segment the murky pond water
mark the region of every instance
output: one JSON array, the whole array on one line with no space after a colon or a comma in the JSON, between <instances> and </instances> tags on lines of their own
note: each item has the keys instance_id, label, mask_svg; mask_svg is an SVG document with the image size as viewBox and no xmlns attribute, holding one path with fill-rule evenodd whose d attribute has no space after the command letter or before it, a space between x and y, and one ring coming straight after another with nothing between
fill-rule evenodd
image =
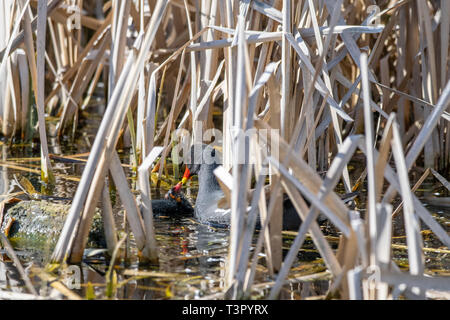
<instances>
[{"instance_id":1,"label":"murky pond water","mask_svg":"<svg viewBox=\"0 0 450 320\"><path fill-rule=\"evenodd\" d=\"M159 249L159 265L149 266L139 265L137 254L131 233L124 244L126 257L121 264L114 267L113 272L109 272L109 262L102 251L97 249L88 249L80 269L80 288L73 291L82 297L93 298L147 299L194 299L213 296L224 289L225 267L228 250L229 230L199 224L192 218L174 219L170 217L156 217L155 221L156 237ZM45 191L39 180L39 150L37 144L1 146L0 187L1 202L8 195L20 191L15 182L16 177L25 176L40 193ZM70 163L54 157L54 170L56 174L56 186L50 193L63 198L71 198L74 194L84 166L83 162ZM94 140L95 129L98 124L98 119L92 119L85 124L85 133L72 142L65 142L61 146L55 143L51 144L50 153L69 155L79 154L78 159L87 159L87 155ZM425 252L427 273L431 274L450 275L450 258L448 250L439 250L441 245L431 233L425 230L423 234L426 247L438 249ZM299 253L292 270L293 274L299 276L323 273L327 268L309 237ZM42 251L24 250L17 248L17 253L25 268L31 275L36 288L41 288L41 294L49 290L49 279L44 279L36 273L37 268L43 268L48 261L51 249ZM294 284L286 285L281 297L287 299L296 299L324 295L329 287L327 276L321 278ZM28 292L17 271L3 252L3 260L0 264L0 287L15 292ZM394 245L393 253L396 261L402 269L408 269L404 235L396 235L394 230ZM266 269L260 264L257 271L257 285L252 298L264 298L268 293L266 283L273 281L267 275ZM113 197L116 225L120 236L130 232L123 228L123 210L118 197ZM434 213L442 225L449 231L450 212L448 208L430 207L430 211ZM337 248L339 235L330 223L321 226L333 249ZM296 234L286 232L283 239L284 254L286 253ZM133 185L133 174L130 168L124 168ZM121 161L126 164L131 161L123 152ZM190 192L194 197L196 190L194 182ZM166 190L161 189L159 194L163 196ZM60 275L56 279L63 280L64 276ZM431 191L435 186L427 186Z\"/></svg>"}]
</instances>

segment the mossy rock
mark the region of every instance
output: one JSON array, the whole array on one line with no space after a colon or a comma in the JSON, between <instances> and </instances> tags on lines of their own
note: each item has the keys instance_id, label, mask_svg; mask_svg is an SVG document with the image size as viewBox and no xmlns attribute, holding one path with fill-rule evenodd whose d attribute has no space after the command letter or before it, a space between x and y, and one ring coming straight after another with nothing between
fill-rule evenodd
<instances>
[{"instance_id":1,"label":"mossy rock","mask_svg":"<svg viewBox=\"0 0 450 320\"><path fill-rule=\"evenodd\" d=\"M5 213L1 228L4 233L12 218L14 220L9 230L8 237L11 243L15 248L28 249L42 249L47 248L52 249L56 244L65 222L70 208L70 204L56 203L42 200L38 201L22 201L9 208ZM87 246L90 247L105 247L105 242L103 224L100 213L96 211L91 229Z\"/></svg>"}]
</instances>

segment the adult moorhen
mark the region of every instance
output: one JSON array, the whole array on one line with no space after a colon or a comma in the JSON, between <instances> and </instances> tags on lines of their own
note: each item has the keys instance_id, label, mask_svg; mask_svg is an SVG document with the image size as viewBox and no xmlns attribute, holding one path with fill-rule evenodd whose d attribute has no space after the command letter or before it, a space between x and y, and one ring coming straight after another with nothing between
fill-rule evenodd
<instances>
[{"instance_id":1,"label":"adult moorhen","mask_svg":"<svg viewBox=\"0 0 450 320\"><path fill-rule=\"evenodd\" d=\"M198 184L199 186L194 211L194 215L196 219L203 223L209 222L221 224L229 224L230 220L230 211L218 208L218 202L224 195L213 172L221 163L220 153L210 146L203 145L194 145L191 147L190 154L186 162L186 167L182 181L172 188L169 194L175 195L180 193L183 184L194 175L198 175Z\"/></svg>"},{"instance_id":2,"label":"adult moorhen","mask_svg":"<svg viewBox=\"0 0 450 320\"><path fill-rule=\"evenodd\" d=\"M203 223L223 224L228 225L230 222L230 210L226 210L218 208L218 201L223 198L224 194L214 174L214 170L221 164L221 157L220 152L208 145L203 144L201 145L195 145L191 147L190 158L187 160L185 172L182 180L169 192L172 196L179 193L184 183L193 176L197 174L199 187L195 205L194 214L196 219ZM298 230L301 224L301 220L290 199L286 196L283 201L283 230ZM321 216L319 219L323 220Z\"/></svg>"}]
</instances>

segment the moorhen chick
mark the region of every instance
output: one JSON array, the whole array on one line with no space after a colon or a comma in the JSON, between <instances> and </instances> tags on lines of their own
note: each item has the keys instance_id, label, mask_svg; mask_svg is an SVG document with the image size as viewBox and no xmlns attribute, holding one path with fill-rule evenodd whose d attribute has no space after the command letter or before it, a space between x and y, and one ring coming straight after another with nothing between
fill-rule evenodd
<instances>
[{"instance_id":1,"label":"moorhen chick","mask_svg":"<svg viewBox=\"0 0 450 320\"><path fill-rule=\"evenodd\" d=\"M174 194L171 190L166 194L165 199L156 199L151 201L153 214L155 216L168 216L176 218L181 218L186 217L193 216L194 209L189 201L182 192Z\"/></svg>"}]
</instances>

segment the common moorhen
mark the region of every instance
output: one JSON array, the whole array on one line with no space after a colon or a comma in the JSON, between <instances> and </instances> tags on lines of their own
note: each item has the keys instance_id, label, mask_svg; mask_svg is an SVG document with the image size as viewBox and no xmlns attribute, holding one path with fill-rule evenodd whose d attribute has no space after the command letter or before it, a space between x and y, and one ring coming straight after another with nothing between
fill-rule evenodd
<instances>
[{"instance_id":1,"label":"common moorhen","mask_svg":"<svg viewBox=\"0 0 450 320\"><path fill-rule=\"evenodd\" d=\"M166 194L165 199L156 199L151 201L152 209L154 216L168 216L178 218L193 216L194 210L191 204L182 192L176 193L176 194L170 191Z\"/></svg>"},{"instance_id":2,"label":"common moorhen","mask_svg":"<svg viewBox=\"0 0 450 320\"><path fill-rule=\"evenodd\" d=\"M171 189L171 194L176 194L180 192L183 185L186 181L194 175L198 175L198 181L199 187L195 205L194 214L196 219L203 223L226 224L230 224L230 210L226 210L218 208L218 201L223 198L224 194L214 174L214 170L221 164L221 157L220 152L210 146L203 144L201 145L193 145L191 148L190 157L186 163L186 168L181 182ZM283 230L298 230L302 221L289 198L286 195L283 200Z\"/></svg>"},{"instance_id":3,"label":"common moorhen","mask_svg":"<svg viewBox=\"0 0 450 320\"><path fill-rule=\"evenodd\" d=\"M198 175L198 191L194 211L194 215L196 219L203 223L210 222L221 224L229 224L230 220L230 211L218 208L218 202L224 195L214 174L214 170L221 164L221 157L220 153L210 146L197 144L191 147L190 154L187 158L185 170L182 181L177 184L171 191L172 194L177 194L181 192L181 188L184 183L194 175Z\"/></svg>"}]
</instances>

